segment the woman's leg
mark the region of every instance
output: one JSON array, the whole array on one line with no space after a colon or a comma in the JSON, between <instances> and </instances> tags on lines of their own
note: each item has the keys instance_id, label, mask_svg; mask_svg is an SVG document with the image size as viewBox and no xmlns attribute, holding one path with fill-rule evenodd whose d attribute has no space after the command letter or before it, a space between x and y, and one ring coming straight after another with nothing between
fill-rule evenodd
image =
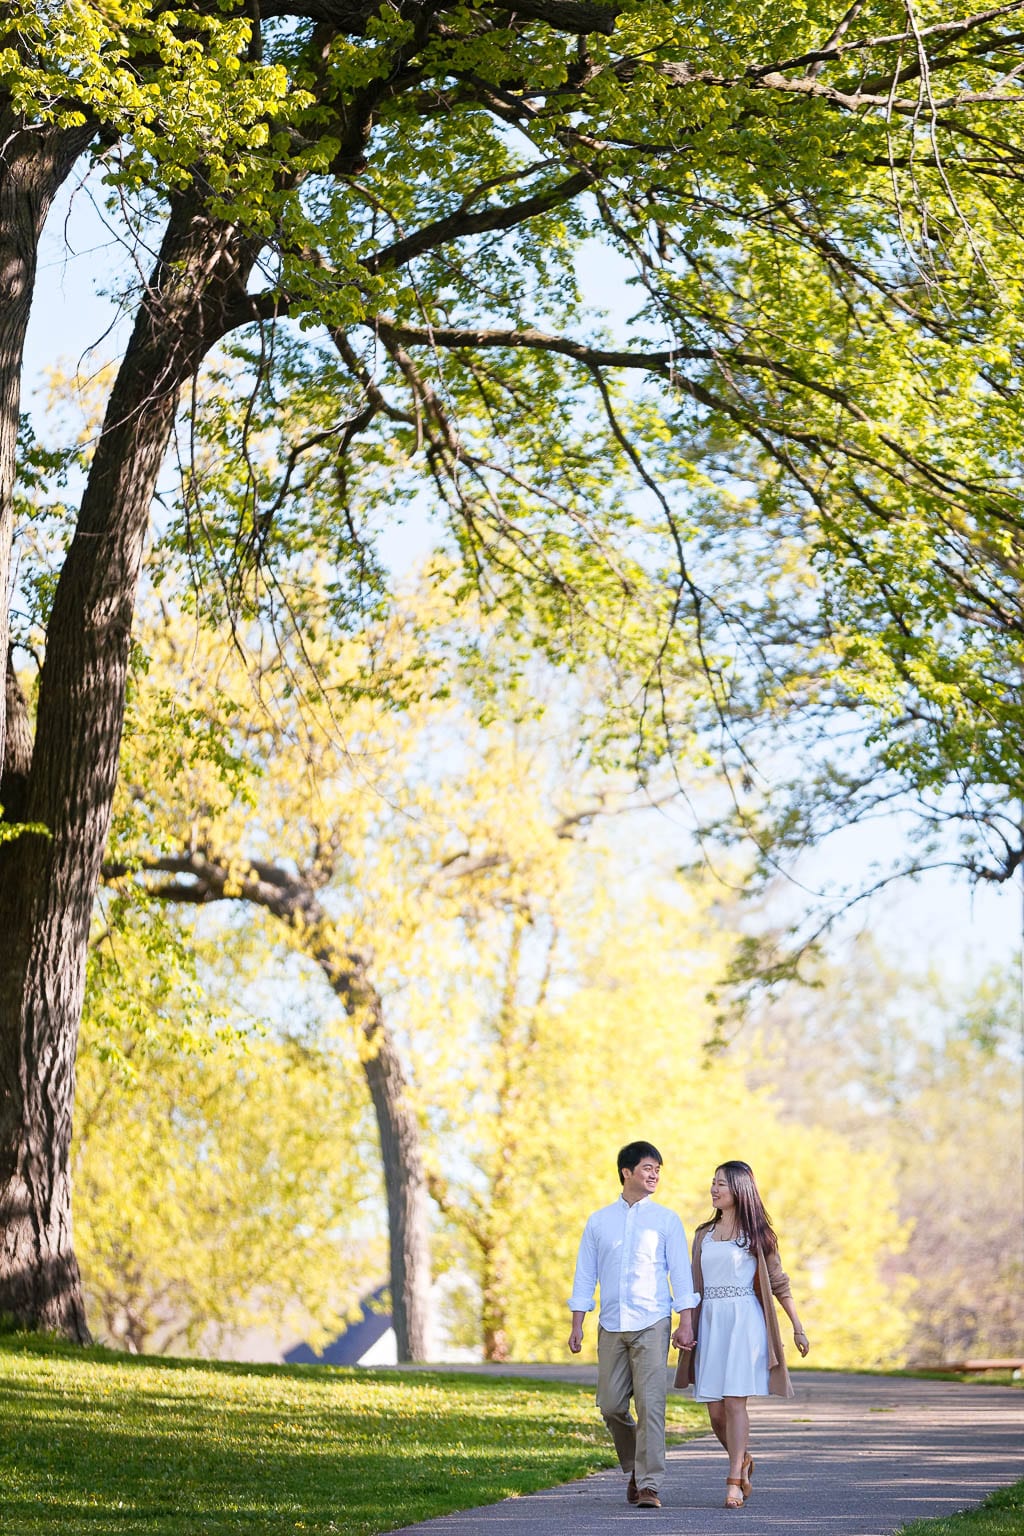
<instances>
[{"instance_id":1,"label":"woman's leg","mask_svg":"<svg viewBox=\"0 0 1024 1536\"><path fill-rule=\"evenodd\" d=\"M733 1488L728 1491L733 1494L738 1493L735 1483L740 1481L746 1455L749 1437L749 1418L746 1397L725 1397L720 1405L724 1420L724 1438L719 1434L729 1454L729 1478L734 1480Z\"/></svg>"},{"instance_id":2,"label":"woman's leg","mask_svg":"<svg viewBox=\"0 0 1024 1536\"><path fill-rule=\"evenodd\" d=\"M725 1408L722 1400L707 1403L710 1423L712 1430L723 1447L728 1451L729 1447L726 1432L726 1421Z\"/></svg>"}]
</instances>

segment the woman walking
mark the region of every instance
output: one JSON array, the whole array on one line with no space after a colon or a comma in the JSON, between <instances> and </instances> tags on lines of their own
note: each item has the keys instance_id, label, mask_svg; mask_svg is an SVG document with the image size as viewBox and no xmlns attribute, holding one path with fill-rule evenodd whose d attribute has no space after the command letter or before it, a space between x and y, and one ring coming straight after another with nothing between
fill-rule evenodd
<instances>
[{"instance_id":1,"label":"woman walking","mask_svg":"<svg viewBox=\"0 0 1024 1536\"><path fill-rule=\"evenodd\" d=\"M808 1353L809 1341L799 1321L786 1274L782 1270L776 1237L749 1165L735 1159L717 1167L710 1189L715 1216L695 1230L692 1253L693 1289L703 1297L694 1319L697 1336L696 1350L682 1352L675 1380L677 1386L695 1385L694 1400L707 1403L712 1430L729 1455L725 1508L738 1510L750 1495L754 1461L749 1451L748 1396L794 1396L784 1360L778 1318L771 1297L777 1298L793 1325L795 1345L802 1357Z\"/></svg>"}]
</instances>

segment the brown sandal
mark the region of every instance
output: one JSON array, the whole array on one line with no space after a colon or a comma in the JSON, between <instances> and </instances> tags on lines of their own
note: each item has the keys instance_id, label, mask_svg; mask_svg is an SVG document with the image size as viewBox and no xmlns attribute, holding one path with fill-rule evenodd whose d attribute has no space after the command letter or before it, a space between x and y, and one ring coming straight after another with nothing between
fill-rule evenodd
<instances>
[{"instance_id":1,"label":"brown sandal","mask_svg":"<svg viewBox=\"0 0 1024 1536\"><path fill-rule=\"evenodd\" d=\"M740 1480L742 1490L745 1500L750 1497L752 1490L752 1480L755 1464L754 1459L748 1451L744 1457L741 1469Z\"/></svg>"},{"instance_id":2,"label":"brown sandal","mask_svg":"<svg viewBox=\"0 0 1024 1536\"><path fill-rule=\"evenodd\" d=\"M745 1501L742 1492L742 1484L740 1479L726 1477L727 1492L724 1507L727 1509L737 1509L742 1507ZM730 1487L735 1487L741 1490L739 1498L731 1497L728 1491Z\"/></svg>"}]
</instances>

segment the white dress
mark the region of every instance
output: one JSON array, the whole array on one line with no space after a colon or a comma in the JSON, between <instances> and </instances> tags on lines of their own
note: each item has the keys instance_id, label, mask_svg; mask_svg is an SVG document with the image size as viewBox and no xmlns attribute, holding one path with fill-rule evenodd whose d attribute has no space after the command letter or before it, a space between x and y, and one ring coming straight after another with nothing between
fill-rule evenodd
<instances>
[{"instance_id":1,"label":"white dress","mask_svg":"<svg viewBox=\"0 0 1024 1536\"><path fill-rule=\"evenodd\" d=\"M749 1397L769 1394L768 1342L764 1313L752 1286L757 1266L753 1255L734 1241L717 1242L709 1231L701 1245L702 1294L694 1370L694 1400L702 1402L718 1401L725 1396Z\"/></svg>"}]
</instances>

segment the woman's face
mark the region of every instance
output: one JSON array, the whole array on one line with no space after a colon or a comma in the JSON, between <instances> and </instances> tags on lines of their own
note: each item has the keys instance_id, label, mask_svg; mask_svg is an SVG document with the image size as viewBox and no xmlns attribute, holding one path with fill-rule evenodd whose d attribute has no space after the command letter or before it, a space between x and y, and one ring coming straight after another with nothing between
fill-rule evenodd
<instances>
[{"instance_id":1,"label":"woman's face","mask_svg":"<svg viewBox=\"0 0 1024 1536\"><path fill-rule=\"evenodd\" d=\"M735 1204L735 1200L727 1179L721 1169L716 1169L710 1188L711 1200L716 1209L724 1212L730 1210Z\"/></svg>"}]
</instances>

